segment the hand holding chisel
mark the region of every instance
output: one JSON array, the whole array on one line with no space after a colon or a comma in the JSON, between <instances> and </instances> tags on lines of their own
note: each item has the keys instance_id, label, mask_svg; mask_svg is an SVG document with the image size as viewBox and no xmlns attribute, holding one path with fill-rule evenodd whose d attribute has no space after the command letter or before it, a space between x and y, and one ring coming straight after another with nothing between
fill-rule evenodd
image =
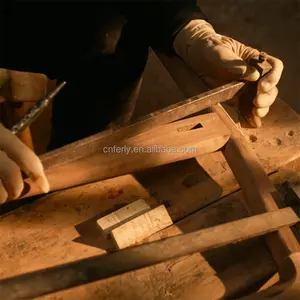
<instances>
[{"instance_id":1,"label":"hand holding chisel","mask_svg":"<svg viewBox=\"0 0 300 300\"><path fill-rule=\"evenodd\" d=\"M24 188L24 185L21 170L36 184L43 193L47 193L49 190L49 184L44 172L43 166L38 156L16 137L15 135L19 133L32 123L42 112L62 88L66 84L63 82L46 97L36 102L36 103L11 130L6 129L0 122L0 180L0 204L5 202L7 199L12 200L17 199L21 194Z\"/></svg>"}]
</instances>

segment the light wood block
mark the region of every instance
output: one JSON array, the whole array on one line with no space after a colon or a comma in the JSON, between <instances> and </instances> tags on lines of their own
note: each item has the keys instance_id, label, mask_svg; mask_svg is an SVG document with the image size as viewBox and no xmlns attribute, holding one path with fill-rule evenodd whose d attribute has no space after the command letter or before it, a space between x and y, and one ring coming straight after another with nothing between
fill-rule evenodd
<instances>
[{"instance_id":1,"label":"light wood block","mask_svg":"<svg viewBox=\"0 0 300 300\"><path fill-rule=\"evenodd\" d=\"M173 224L173 223L164 205L162 205L145 213L131 220L116 228L111 231L111 235L118 249L123 249L143 240L153 234Z\"/></svg>"},{"instance_id":2,"label":"light wood block","mask_svg":"<svg viewBox=\"0 0 300 300\"><path fill-rule=\"evenodd\" d=\"M107 236L113 229L134 218L150 210L151 209L149 205L147 204L145 200L141 199L138 200L110 214L97 220L97 223L103 232L103 233L107 238Z\"/></svg>"}]
</instances>

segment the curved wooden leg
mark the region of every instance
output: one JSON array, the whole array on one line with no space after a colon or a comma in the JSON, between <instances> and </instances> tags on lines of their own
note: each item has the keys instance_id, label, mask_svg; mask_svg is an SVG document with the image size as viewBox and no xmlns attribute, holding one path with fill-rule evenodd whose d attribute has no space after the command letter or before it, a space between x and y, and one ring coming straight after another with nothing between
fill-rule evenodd
<instances>
[{"instance_id":1,"label":"curved wooden leg","mask_svg":"<svg viewBox=\"0 0 300 300\"><path fill-rule=\"evenodd\" d=\"M263 300L267 299L272 300L293 300L300 299L300 253L294 253L287 258L284 262L282 269L282 281L286 275L286 280L266 290L253 295L251 295L241 298L241 300Z\"/></svg>"}]
</instances>

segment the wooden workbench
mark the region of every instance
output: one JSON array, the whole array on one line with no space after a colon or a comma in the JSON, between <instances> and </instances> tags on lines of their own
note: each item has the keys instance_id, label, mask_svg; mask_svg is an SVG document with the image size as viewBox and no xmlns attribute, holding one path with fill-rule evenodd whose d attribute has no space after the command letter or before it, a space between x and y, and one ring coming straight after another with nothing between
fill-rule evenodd
<instances>
[{"instance_id":1,"label":"wooden workbench","mask_svg":"<svg viewBox=\"0 0 300 300\"><path fill-rule=\"evenodd\" d=\"M36 201L2 216L0 220L0 279L27 272L61 264L103 253L111 248L110 244L102 239L96 221L100 217L139 198L143 198L153 207L162 204L166 206L175 224L147 239L153 240L195 230L238 219L248 215L244 207L238 185L222 154L218 152L209 155L157 168L132 175L128 175L53 193L40 198ZM255 239L237 245L233 245L207 253L199 253L106 280L93 283L44 297L38 299L144 299L195 299L193 295L198 294L197 299L219 299L223 296L236 296L247 291L260 288L276 271L276 265L261 239ZM300 180L298 164L291 162L300 157L300 117L279 99L272 108L270 114L264 121L264 127L258 130L243 128L241 130L259 157L265 169L270 175L273 182L278 184L288 179L295 181ZM279 173L273 172L283 167Z\"/></svg>"}]
</instances>

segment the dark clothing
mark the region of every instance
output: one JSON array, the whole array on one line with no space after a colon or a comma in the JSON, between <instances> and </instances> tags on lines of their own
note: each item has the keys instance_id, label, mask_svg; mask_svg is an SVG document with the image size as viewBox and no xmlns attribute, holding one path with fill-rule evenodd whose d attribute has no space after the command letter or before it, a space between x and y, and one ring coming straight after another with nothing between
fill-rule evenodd
<instances>
[{"instance_id":1,"label":"dark clothing","mask_svg":"<svg viewBox=\"0 0 300 300\"><path fill-rule=\"evenodd\" d=\"M133 87L143 72L147 59L149 46L167 53L171 53L173 40L180 29L192 19L203 19L204 17L194 0L108 1L79 2L75 1L43 1L28 3L30 1L9 1L1 9L1 56L0 67L17 70L43 73L52 78L67 81L67 85L55 99L53 107L53 127L52 148L58 147L95 133L103 129L116 116L124 98L122 92Z\"/></svg>"}]
</instances>

